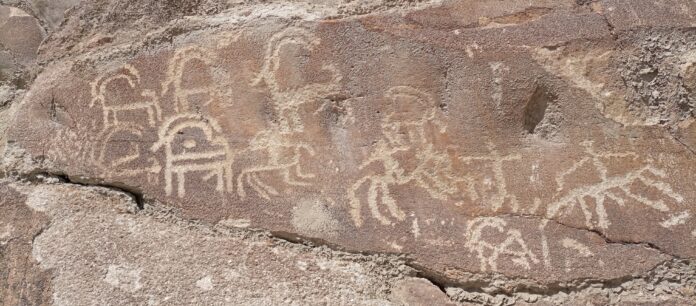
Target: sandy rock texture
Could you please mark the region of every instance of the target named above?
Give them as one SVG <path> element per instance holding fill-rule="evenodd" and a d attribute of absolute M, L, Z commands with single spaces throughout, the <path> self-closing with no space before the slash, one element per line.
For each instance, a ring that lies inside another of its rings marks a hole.
<path fill-rule="evenodd" d="M 400 0 L 245 1 L 239 0 L 80 0 L 42 1 L 14 0 L 0 2 L 0 204 L 0 296 L 4 305 L 518 305 L 696 305 L 696 49 L 696 5 L 693 1 L 593 0 Z"/>

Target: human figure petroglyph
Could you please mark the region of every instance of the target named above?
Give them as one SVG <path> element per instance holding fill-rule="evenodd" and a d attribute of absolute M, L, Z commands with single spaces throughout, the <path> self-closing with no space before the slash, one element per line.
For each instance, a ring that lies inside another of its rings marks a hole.
<path fill-rule="evenodd" d="M 309 51 L 313 50 L 320 42 L 319 38 L 307 30 L 301 28 L 291 27 L 273 35 L 266 48 L 263 66 L 257 76 L 251 82 L 251 86 L 258 86 L 265 85 L 270 92 L 277 120 L 267 129 L 258 133 L 251 141 L 246 151 L 257 156 L 261 156 L 262 163 L 243 169 L 237 178 L 237 194 L 243 198 L 247 196 L 246 187 L 250 188 L 263 198 L 268 199 L 279 194 L 278 190 L 264 179 L 264 176 L 279 176 L 283 183 L 289 186 L 308 186 L 315 175 L 304 171 L 301 164 L 303 156 L 314 156 L 315 152 L 311 145 L 300 140 L 304 131 L 303 119 L 300 113 L 300 107 L 306 103 L 326 99 L 339 94 L 341 76 L 338 70 L 331 64 L 324 64 L 322 69 L 329 72 L 331 77 L 327 83 L 312 83 L 294 87 L 285 87 L 281 85 L 278 75 L 281 62 L 280 54 L 284 47 L 294 44 Z"/>
<path fill-rule="evenodd" d="M 213 54 L 203 48 L 196 46 L 189 46 L 177 50 L 170 60 L 167 71 L 166 79 L 162 84 L 162 96 L 172 92 L 175 100 L 175 112 L 189 112 L 191 105 L 198 101 L 201 107 L 207 105 L 214 101 L 221 99 L 221 94 L 217 83 L 213 77 Z M 189 65 L 197 63 L 202 64 L 202 71 L 197 71 L 204 74 L 198 76 L 205 79 L 197 80 L 193 80 L 190 76 Z"/>
<path fill-rule="evenodd" d="M 522 157 L 518 154 L 501 155 L 498 151 L 493 143 L 489 142 L 488 145 L 489 154 L 484 156 L 462 156 L 458 159 L 468 164 L 480 161 L 485 163 L 493 171 L 493 180 L 486 178 L 479 182 L 480 192 L 477 192 L 476 188 L 469 188 L 468 192 L 470 200 L 489 203 L 493 211 L 499 211 L 507 201 L 510 205 L 513 212 L 519 211 L 519 203 L 516 196 L 508 192 L 503 167 L 504 163 L 518 160 Z M 489 196 L 485 191 L 495 188 L 496 192 Z"/>
<path fill-rule="evenodd" d="M 202 179 L 206 181 L 216 177 L 215 191 L 222 192 L 232 188 L 233 183 L 231 166 L 234 156 L 227 141 L 223 136 L 221 128 L 214 119 L 192 114 L 180 114 L 165 120 L 159 130 L 159 140 L 150 148 L 154 153 L 164 148 L 165 158 L 165 190 L 167 195 L 172 195 L 173 191 L 174 174 L 176 174 L 177 187 L 176 193 L 180 198 L 186 194 L 185 183 L 185 177 L 187 173 L 198 172 L 208 173 Z"/>
<path fill-rule="evenodd" d="M 381 164 L 380 170 L 363 176 L 350 186 L 348 190 L 352 216 L 356 226 L 361 226 L 363 221 L 361 216 L 362 202 L 358 191 L 367 185 L 367 205 L 372 216 L 385 225 L 389 225 L 393 222 L 380 211 L 380 204 L 386 208 L 390 216 L 398 221 L 403 221 L 406 215 L 398 206 L 391 194 L 391 187 L 412 183 L 425 189 L 432 198 L 446 200 L 458 194 L 458 184 L 468 180 L 468 178 L 457 177 L 452 167 L 450 157 L 447 153 L 436 150 L 428 135 L 433 128 L 440 133 L 445 133 L 445 126 L 437 117 L 435 99 L 429 94 L 408 86 L 397 86 L 389 89 L 385 95 L 391 105 L 381 122 L 382 138 L 378 140 L 371 155 L 360 165 L 359 169 L 371 171 L 368 167 Z M 414 169 L 406 169 L 397 158 L 398 154 L 411 154 L 417 162 Z"/>
<path fill-rule="evenodd" d="M 113 75 L 99 77 L 91 83 L 91 89 L 92 99 L 89 104 L 90 108 L 95 106 L 97 103 L 101 105 L 103 113 L 103 127 L 106 129 L 111 126 L 115 126 L 119 125 L 119 121 L 118 114 L 123 112 L 132 111 L 146 111 L 149 126 L 155 126 L 157 121 L 161 120 L 161 112 L 157 95 L 151 90 L 136 91 L 141 82 L 141 78 L 137 69 L 130 65 L 125 65 Z M 121 85 L 117 89 L 112 87 Z"/>
<path fill-rule="evenodd" d="M 264 157 L 265 163 L 247 168 L 242 171 L 237 178 L 237 193 L 241 198 L 245 198 L 247 194 L 245 190 L 245 186 L 252 188 L 258 195 L 268 200 L 273 196 L 279 195 L 279 192 L 272 186 L 266 183 L 261 175 L 279 175 L 284 183 L 290 186 L 306 186 L 311 185 L 310 180 L 316 176 L 311 173 L 306 173 L 302 169 L 301 160 L 302 156 L 314 156 L 315 152 L 310 145 L 290 139 L 275 126 L 256 135 L 250 142 L 249 146 L 246 151 L 255 154 L 259 154 Z"/>
<path fill-rule="evenodd" d="M 677 203 L 683 202 L 683 197 L 674 191 L 669 184 L 663 181 L 666 176 L 665 172 L 647 163 L 636 169 L 620 175 L 609 175 L 604 158 L 630 158 L 635 160 L 639 157 L 633 152 L 613 153 L 601 153 L 595 152 L 592 141 L 585 141 L 581 143 L 587 156 L 576 162 L 567 170 L 559 174 L 556 179 L 558 187 L 554 200 L 547 208 L 547 218 L 551 219 L 568 213 L 573 208 L 579 207 L 585 218 L 586 227 L 607 229 L 611 223 L 605 207 L 606 203 L 610 200 L 622 207 L 630 200 L 640 203 L 660 212 L 670 212 L 670 207 L 665 203 L 665 199 L 670 199 Z M 566 190 L 566 178 L 584 167 L 593 167 L 600 179 L 600 183 L 582 186 Z M 650 199 L 630 188 L 636 182 L 655 189 L 663 195 L 663 199 Z M 595 205 L 594 214 L 590 209 L 587 200 L 592 199 Z"/>
<path fill-rule="evenodd" d="M 311 52 L 320 43 L 320 39 L 308 30 L 296 27 L 289 27 L 272 36 L 266 47 L 263 66 L 258 74 L 251 82 L 252 86 L 266 85 L 270 91 L 281 132 L 286 133 L 291 132 L 302 131 L 304 127 L 299 111 L 303 104 L 313 101 L 317 101 L 338 93 L 342 77 L 338 69 L 332 64 L 323 64 L 322 69 L 330 74 L 330 81 L 323 83 L 312 83 L 297 87 L 283 88 L 277 74 L 281 64 L 281 51 L 288 45 L 297 45 Z"/>
<path fill-rule="evenodd" d="M 540 261 L 537 257 L 528 247 L 519 230 L 515 229 L 507 229 L 508 225 L 504 219 L 497 217 L 481 217 L 469 221 L 467 224 L 466 239 L 466 246 L 470 252 L 475 253 L 480 262 L 481 271 L 497 271 L 499 260 L 502 256 L 511 258 L 513 264 L 528 270 L 531 268 L 531 264 L 538 264 Z M 492 235 L 502 235 L 504 239 L 497 239 Z M 489 242 L 494 240 L 501 240 L 499 243 Z"/>

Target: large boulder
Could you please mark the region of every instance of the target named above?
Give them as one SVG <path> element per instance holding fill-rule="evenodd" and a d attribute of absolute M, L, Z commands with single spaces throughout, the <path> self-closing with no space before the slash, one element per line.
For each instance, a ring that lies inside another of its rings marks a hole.
<path fill-rule="evenodd" d="M 579 290 L 589 283 L 616 284 L 639 275 L 647 275 L 663 264 L 696 257 L 695 179 L 694 88 L 693 2 L 673 1 L 654 9 L 645 1 L 461 1 L 393 3 L 382 9 L 331 4 L 278 3 L 224 4 L 216 1 L 159 3 L 164 8 L 145 12 L 136 10 L 151 2 L 142 0 L 125 7 L 122 2 L 83 4 L 42 47 L 40 58 L 46 65 L 17 109 L 8 138 L 8 152 L 39 163 L 33 169 L 8 169 L 20 178 L 43 171 L 75 184 L 109 186 L 134 193 L 140 207 L 167 207 L 183 220 L 195 220 L 207 226 L 225 225 L 266 231 L 284 239 L 320 244 L 345 252 L 399 254 L 437 285 L 456 288 L 488 287 L 475 295 L 450 292 L 450 296 L 472 301 L 495 300 L 478 294 L 524 292 L 538 295 L 545 290 Z M 404 302 L 433 292 L 429 286 L 414 298 L 395 291 Z M 132 271 L 117 266 L 113 273 L 129 276 Z M 129 14 L 115 14 L 112 9 L 121 7 Z M 226 253 L 225 247 L 210 252 Z"/>

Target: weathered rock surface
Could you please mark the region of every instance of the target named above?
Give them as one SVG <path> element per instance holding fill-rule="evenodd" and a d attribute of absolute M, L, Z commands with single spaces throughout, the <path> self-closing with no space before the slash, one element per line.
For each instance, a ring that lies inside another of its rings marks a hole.
<path fill-rule="evenodd" d="M 33 239 L 40 234 L 48 225 L 49 220 L 43 213 L 33 210 L 18 199 L 19 195 L 5 184 L 1 184 L 0 189 L 2 196 L 0 200 L 0 207 L 3 213 L 0 217 L 0 299 L 3 305 L 25 305 L 48 304 L 51 300 L 51 272 L 40 268 L 37 261 L 32 255 Z"/>
<path fill-rule="evenodd" d="M 33 260 L 10 268 L 31 271 L 32 300 L 62 304 L 94 304 L 104 300 L 131 303 L 224 303 L 289 304 L 295 302 L 354 304 L 509 303 L 691 303 L 695 298 L 692 257 L 696 256 L 694 92 L 696 85 L 695 4 L 685 1 L 541 1 L 326 1 L 318 2 L 142 1 L 83 1 L 40 46 L 27 42 L 20 55 L 39 48 L 41 71 L 19 103 L 14 103 L 3 163 L 11 209 L 25 219 L 50 218 L 31 244 Z M 62 183 L 36 181 L 36 173 L 62 178 Z M 259 294 L 261 285 L 276 284 L 271 295 Z M 277 238 L 324 247 L 279 244 Z M 249 234 L 258 230 L 276 238 Z"/>
<path fill-rule="evenodd" d="M 31 82 L 35 73 L 35 63 L 37 56 L 37 50 L 45 35 L 44 31 L 37 20 L 22 10 L 14 7 L 0 5 L 0 151 L 4 148 L 7 125 L 11 114 L 10 106 L 13 101 L 20 101 L 27 88 L 27 84 Z"/>
<path fill-rule="evenodd" d="M 54 291 L 49 300 L 58 305 L 134 304 L 254 304 L 258 305 L 303 304 L 383 305 L 391 304 L 386 293 L 388 283 L 406 275 L 410 269 L 393 256 L 364 256 L 333 253 L 327 250 L 296 246 L 263 235 L 237 231 L 223 226 L 215 227 L 182 223 L 166 211 L 152 208 L 142 212 L 128 195 L 103 188 L 74 186 L 63 184 L 43 184 L 39 186 L 24 184 L 3 185 L 10 211 L 27 212 L 49 216 L 51 222 L 33 242 L 33 251 L 8 255 L 34 265 L 27 271 L 37 271 L 38 277 L 24 276 L 27 289 L 46 284 Z M 24 218 L 8 224 L 8 237 L 21 239 L 23 233 L 33 231 L 11 228 L 31 219 Z M 22 267 L 13 267 L 9 272 L 23 271 Z M 32 247 L 31 243 L 24 242 L 24 247 Z M 16 303 L 7 300 L 9 306 Z"/>

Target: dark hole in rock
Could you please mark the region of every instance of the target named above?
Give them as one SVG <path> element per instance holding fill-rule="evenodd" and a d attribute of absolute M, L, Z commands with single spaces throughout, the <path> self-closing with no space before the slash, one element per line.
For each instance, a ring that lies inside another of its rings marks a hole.
<path fill-rule="evenodd" d="M 545 88 L 538 85 L 534 92 L 528 101 L 524 111 L 524 127 L 527 132 L 531 134 L 534 133 L 537 127 L 543 120 L 549 105 L 555 101 L 557 97 Z"/>

